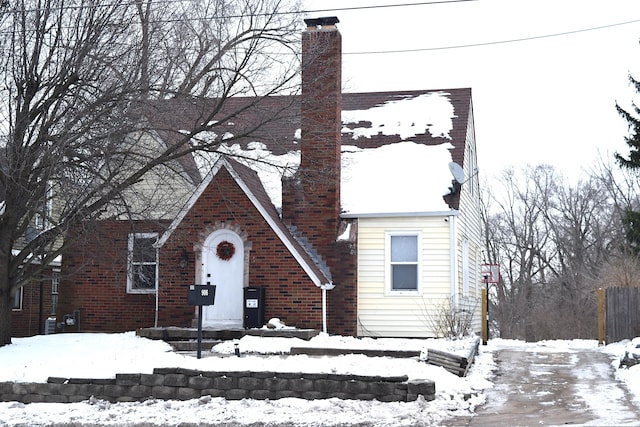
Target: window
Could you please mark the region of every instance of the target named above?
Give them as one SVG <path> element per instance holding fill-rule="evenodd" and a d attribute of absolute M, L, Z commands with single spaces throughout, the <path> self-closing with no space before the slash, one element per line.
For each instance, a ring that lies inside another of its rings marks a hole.
<path fill-rule="evenodd" d="M 470 273 L 469 258 L 469 244 L 468 240 L 462 240 L 462 258 L 463 292 L 464 297 L 469 295 L 469 284 L 470 282 L 469 277 Z"/>
<path fill-rule="evenodd" d="M 393 234 L 388 236 L 389 270 L 389 276 L 390 290 L 394 292 L 409 291 L 417 291 L 419 287 L 419 280 L 418 235 L 414 233 L 410 234 Z"/>
<path fill-rule="evenodd" d="M 54 315 L 56 314 L 58 302 L 60 277 L 60 272 L 56 270 L 52 271 L 51 286 L 51 314 Z"/>
<path fill-rule="evenodd" d="M 135 233 L 129 235 L 128 259 L 129 261 L 127 291 L 133 293 L 155 292 L 157 277 L 157 252 L 155 245 L 158 236 L 157 233 Z"/>
<path fill-rule="evenodd" d="M 22 310 L 23 292 L 23 287 L 20 287 L 16 292 L 13 298 L 12 309 L 13 310 L 18 311 Z"/>
<path fill-rule="evenodd" d="M 35 217 L 35 227 L 36 231 L 42 231 L 49 227 L 49 222 L 51 215 L 53 206 L 53 188 L 51 184 L 47 183 L 43 199 L 38 204 Z"/>

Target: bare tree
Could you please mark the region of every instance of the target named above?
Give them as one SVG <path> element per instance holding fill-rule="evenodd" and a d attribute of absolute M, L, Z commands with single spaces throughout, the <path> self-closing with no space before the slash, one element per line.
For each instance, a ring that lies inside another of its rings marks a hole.
<path fill-rule="evenodd" d="M 501 180 L 503 187 L 492 190 L 492 197 L 484 196 L 485 203 L 490 200 L 495 207 L 489 212 L 485 213 L 485 227 L 488 231 L 487 244 L 489 251 L 489 262 L 501 264 L 502 281 L 495 287 L 495 297 L 493 314 L 500 327 L 502 336 L 524 338 L 531 334 L 531 311 L 534 306 L 534 289 L 547 281 L 545 276 L 548 260 L 553 258 L 553 248 L 549 246 L 549 237 L 543 220 L 542 201 L 544 194 L 532 183 L 539 182 L 553 183 L 548 177 L 551 169 L 545 166 L 529 168 L 520 174 L 511 169 L 503 173 Z"/>
<path fill-rule="evenodd" d="M 637 205 L 637 181 L 629 176 L 614 176 L 611 167 L 604 167 L 572 185 L 550 166 L 525 167 L 521 172 L 507 171 L 501 180 L 505 187 L 500 190 L 493 189 L 486 205 L 485 224 L 489 261 L 500 263 L 502 268 L 502 280 L 492 293 L 495 319 L 503 336 L 531 340 L 559 338 L 588 338 L 596 335 L 596 289 L 612 281 L 631 283 L 628 276 L 638 269 L 628 262 L 635 259 L 634 254 L 628 251 L 624 242 L 623 218 L 626 212 Z"/>
<path fill-rule="evenodd" d="M 131 204 L 129 194 L 140 190 L 140 182 L 158 182 L 149 176 L 161 177 L 178 167 L 185 157 L 195 152 L 216 152 L 223 126 L 267 96 L 293 93 L 296 87 L 298 55 L 293 55 L 297 30 L 297 4 L 283 0 L 214 0 L 159 2 L 141 0 L 134 2 L 114 2 L 59 0 L 23 0 L 3 3 L 0 15 L 0 138 L 0 254 L 0 346 L 11 342 L 11 298 L 18 288 L 38 276 L 43 269 L 65 251 L 70 242 L 61 239 L 66 230 L 99 218 L 143 216 L 149 212 L 149 205 L 162 202 L 153 195 L 146 203 Z M 153 117 L 175 109 L 179 102 L 189 104 L 190 111 L 199 110 L 199 115 L 184 118 L 182 128 Z M 250 128 L 236 129 L 232 139 L 246 137 L 283 111 L 270 111 Z M 237 95 L 252 95 L 251 103 L 227 102 Z M 156 137 L 160 132 L 169 143 L 159 143 Z M 150 191 L 159 197 L 165 191 Z M 161 185 L 174 185 L 166 180 Z"/>

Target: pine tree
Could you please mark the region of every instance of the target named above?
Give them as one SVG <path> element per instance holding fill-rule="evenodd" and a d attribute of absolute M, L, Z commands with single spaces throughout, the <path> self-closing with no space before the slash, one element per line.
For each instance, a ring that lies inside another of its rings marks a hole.
<path fill-rule="evenodd" d="M 640 109 L 637 104 L 632 103 L 632 113 L 626 110 L 616 103 L 616 109 L 621 116 L 626 120 L 629 126 L 629 135 L 625 137 L 625 141 L 629 147 L 630 151 L 628 157 L 624 157 L 619 153 L 615 154 L 616 159 L 621 166 L 631 169 L 640 169 Z M 629 79 L 635 88 L 636 92 L 640 93 L 640 82 L 629 75 Z"/>
<path fill-rule="evenodd" d="M 629 148 L 629 156 L 625 157 L 619 153 L 615 153 L 615 157 L 620 166 L 629 169 L 636 170 L 640 170 L 640 109 L 634 101 L 632 104 L 631 111 L 626 110 L 616 103 L 616 109 L 621 116 L 627 121 L 629 128 L 629 135 L 625 137 L 625 141 Z M 634 253 L 640 252 L 640 212 L 634 210 L 630 208 L 626 210 L 622 221 L 625 229 L 626 243 L 629 249 Z M 640 82 L 631 76 L 629 78 L 637 93 L 640 93 Z"/>

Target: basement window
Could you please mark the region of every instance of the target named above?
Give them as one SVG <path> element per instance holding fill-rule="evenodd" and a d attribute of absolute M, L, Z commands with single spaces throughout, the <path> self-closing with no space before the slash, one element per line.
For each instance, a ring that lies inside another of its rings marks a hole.
<path fill-rule="evenodd" d="M 128 269 L 127 292 L 132 293 L 152 293 L 156 291 L 158 271 L 157 252 L 155 245 L 158 239 L 158 233 L 133 233 L 129 235 L 128 254 Z"/>
<path fill-rule="evenodd" d="M 418 291 L 419 287 L 419 237 L 418 233 L 389 233 L 387 236 L 387 257 L 389 290 L 393 293 L 398 293 L 407 292 L 414 293 Z"/>

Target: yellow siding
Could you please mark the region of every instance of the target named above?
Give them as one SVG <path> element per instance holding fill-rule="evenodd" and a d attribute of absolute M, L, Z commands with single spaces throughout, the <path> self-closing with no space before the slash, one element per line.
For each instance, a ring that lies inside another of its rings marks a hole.
<path fill-rule="evenodd" d="M 444 216 L 432 217 L 360 218 L 358 222 L 358 334 L 367 336 L 414 337 L 431 337 L 437 335 L 434 325 L 444 310 L 449 310 L 451 300 L 456 309 L 474 309 L 472 330 L 479 333 L 481 320 L 479 302 L 481 286 L 480 265 L 483 261 L 480 206 L 480 191 L 474 130 L 473 112 L 470 108 L 463 168 L 466 180 L 461 189 L 459 212 L 453 220 L 453 228 Z M 394 295 L 386 291 L 385 233 L 393 231 L 417 231 L 421 233 L 421 288 L 419 294 Z M 465 272 L 463 260 L 463 247 L 465 240 L 468 245 L 468 264 Z M 450 240 L 452 231 L 455 261 L 451 260 Z M 467 293 L 464 288 L 465 276 L 468 284 Z"/>
<path fill-rule="evenodd" d="M 360 218 L 358 225 L 358 320 L 359 335 L 378 336 L 393 336 L 430 337 L 435 336 L 430 320 L 435 310 L 434 301 L 448 300 L 451 285 L 450 276 L 449 223 L 446 216 L 437 217 L 383 218 Z M 386 276 L 385 245 L 386 233 L 394 231 L 416 231 L 420 233 L 421 239 L 420 246 L 422 251 L 420 276 L 421 286 L 419 294 L 395 295 L 387 292 Z"/>

